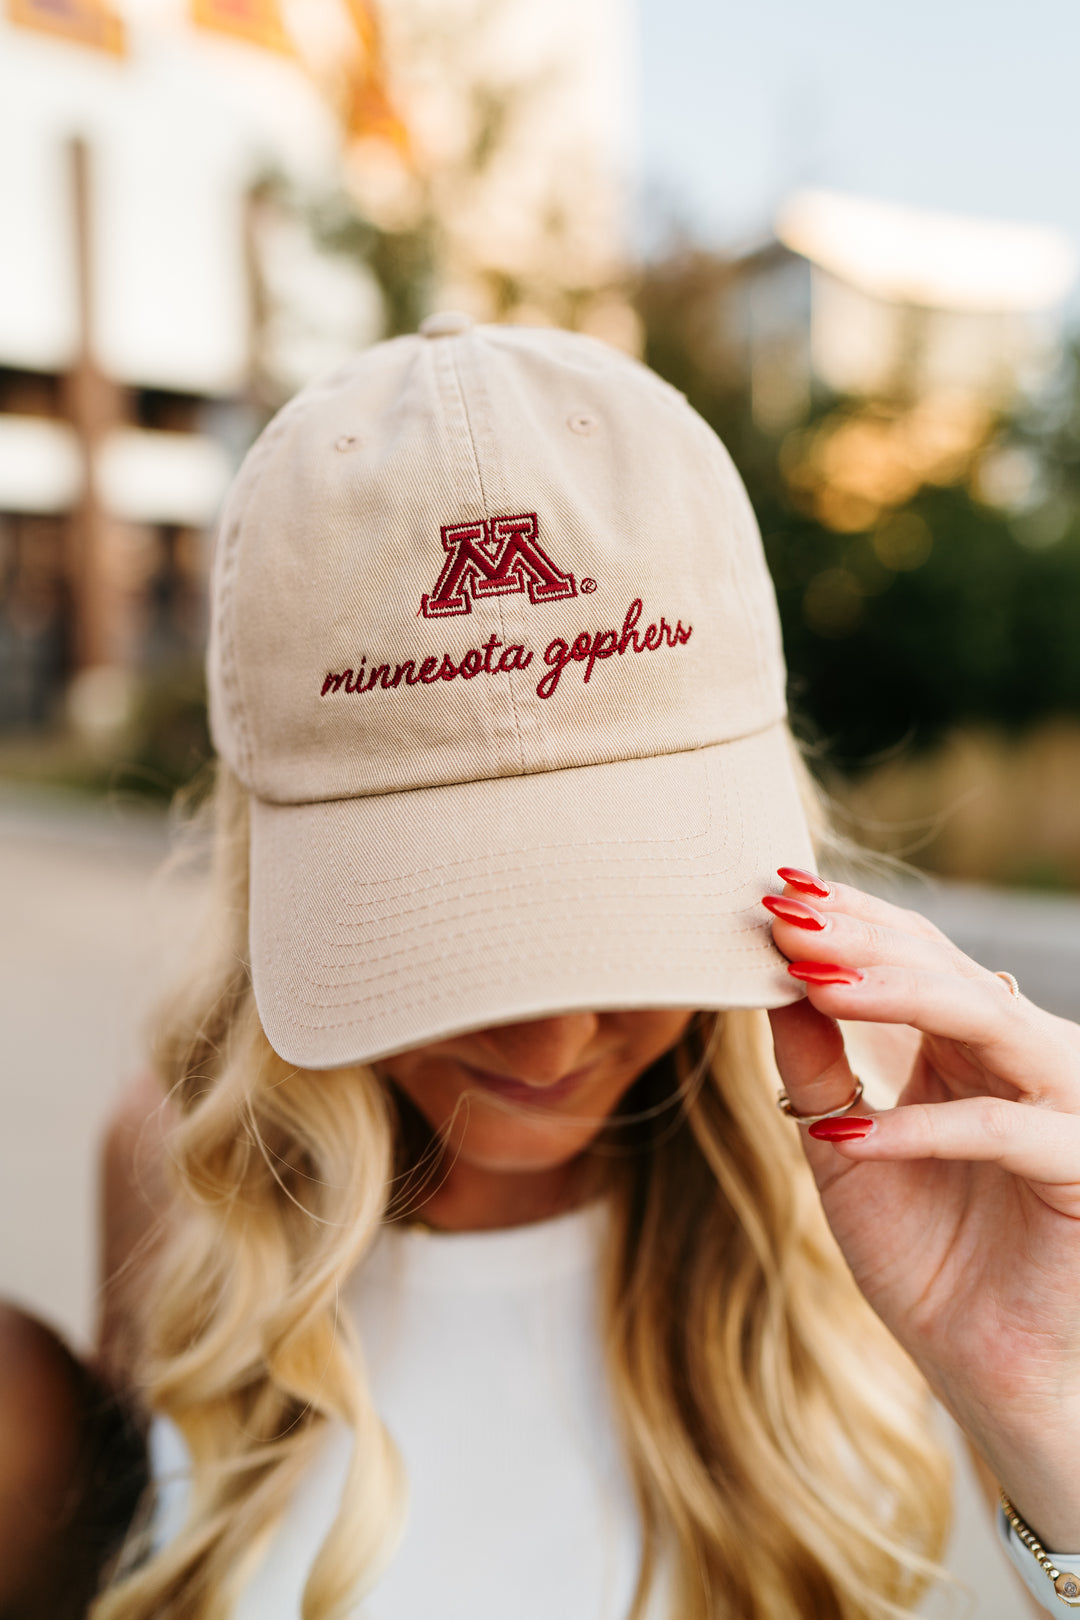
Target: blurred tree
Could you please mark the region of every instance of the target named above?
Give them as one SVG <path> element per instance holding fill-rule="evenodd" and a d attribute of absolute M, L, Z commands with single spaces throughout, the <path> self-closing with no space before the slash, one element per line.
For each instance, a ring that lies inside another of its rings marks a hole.
<path fill-rule="evenodd" d="M 362 271 L 378 288 L 382 337 L 414 331 L 424 315 L 443 300 L 485 319 L 538 321 L 592 332 L 635 350 L 640 336 L 619 263 L 618 184 L 605 170 L 603 148 L 579 150 L 574 166 L 555 161 L 567 136 L 563 124 L 581 100 L 573 79 L 581 64 L 558 30 L 537 56 L 508 58 L 498 29 L 507 9 L 489 0 L 460 0 L 451 8 L 416 3 L 384 11 L 388 39 L 325 67 L 318 75 L 342 125 L 341 183 L 320 195 L 270 175 L 255 193 L 256 214 L 303 230 L 316 251 Z M 282 378 L 275 397 L 271 365 L 266 365 L 263 402 L 276 405 L 297 379 Z M 256 326 L 273 319 L 272 299 L 265 276 L 257 294 Z M 370 0 L 348 0 L 351 12 L 376 24 Z M 253 263 L 259 280 L 258 216 Z"/>
<path fill-rule="evenodd" d="M 1080 717 L 1080 349 L 1068 350 L 1051 400 L 1010 420 L 987 420 L 976 436 L 939 431 L 933 445 L 911 402 L 815 398 L 808 420 L 782 434 L 769 434 L 753 421 L 746 372 L 732 346 L 723 311 L 733 272 L 727 262 L 685 244 L 642 270 L 637 296 L 647 362 L 681 390 L 724 440 L 747 485 L 761 527 L 780 605 L 796 723 L 838 769 L 852 771 L 899 745 L 928 746 L 957 725 L 986 722 L 1019 730 L 1051 716 Z"/>

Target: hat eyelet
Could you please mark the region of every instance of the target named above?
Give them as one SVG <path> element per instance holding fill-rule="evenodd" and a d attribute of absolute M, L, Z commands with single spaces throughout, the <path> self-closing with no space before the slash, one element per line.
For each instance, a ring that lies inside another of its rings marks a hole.
<path fill-rule="evenodd" d="M 334 447 L 338 452 L 349 452 L 360 448 L 363 441 L 358 435 L 350 434 L 342 434 L 335 440 Z"/>
<path fill-rule="evenodd" d="M 599 425 L 596 418 L 585 412 L 575 412 L 567 420 L 567 424 L 571 431 L 583 436 L 588 436 L 595 432 Z"/>

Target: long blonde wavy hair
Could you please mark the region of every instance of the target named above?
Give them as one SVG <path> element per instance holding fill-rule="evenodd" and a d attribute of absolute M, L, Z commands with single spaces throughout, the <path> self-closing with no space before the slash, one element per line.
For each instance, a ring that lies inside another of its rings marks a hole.
<path fill-rule="evenodd" d="M 640 1577 L 629 1620 L 639 1620 L 662 1569 L 672 1620 L 878 1620 L 911 1613 L 937 1569 L 949 1520 L 950 1468 L 930 1425 L 928 1391 L 915 1369 L 859 1295 L 829 1232 L 795 1133 L 775 1107 L 776 1076 L 764 1013 L 698 1014 L 674 1052 L 638 1080 L 593 1147 L 594 1168 L 612 1209 L 602 1266 L 606 1364 L 644 1533 Z M 149 1409 L 175 1422 L 192 1457 L 187 1521 L 173 1541 L 148 1555 L 145 1529 L 92 1609 L 92 1620 L 226 1620 L 331 1420 L 346 1424 L 354 1439 L 341 1505 L 305 1584 L 302 1620 L 336 1620 L 349 1614 L 392 1555 L 405 1510 L 408 1482 L 372 1402 L 357 1334 L 338 1304 L 341 1286 L 371 1246 L 382 1221 L 409 1212 L 439 1144 L 417 1144 L 415 1128 L 370 1066 L 308 1073 L 285 1064 L 269 1046 L 255 1010 L 247 958 L 247 799 L 242 787 L 221 767 L 215 793 L 212 916 L 188 979 L 160 1019 L 156 1071 L 179 1112 L 168 1142 L 174 1183 L 168 1242 L 146 1302 L 141 1382 Z"/>

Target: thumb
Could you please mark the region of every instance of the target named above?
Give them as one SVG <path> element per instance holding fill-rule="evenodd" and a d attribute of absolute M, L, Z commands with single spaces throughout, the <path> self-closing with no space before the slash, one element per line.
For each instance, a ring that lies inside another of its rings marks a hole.
<path fill-rule="evenodd" d="M 821 1114 L 840 1107 L 851 1097 L 856 1082 L 847 1059 L 843 1038 L 837 1022 L 814 1007 L 807 998 L 769 1012 L 777 1067 L 793 1108 L 800 1114 Z"/>

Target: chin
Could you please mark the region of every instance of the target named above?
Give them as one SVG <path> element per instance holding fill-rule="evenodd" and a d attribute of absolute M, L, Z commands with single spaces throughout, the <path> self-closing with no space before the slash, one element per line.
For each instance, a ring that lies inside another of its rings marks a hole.
<path fill-rule="evenodd" d="M 528 1173 L 556 1169 L 577 1157 L 587 1145 L 593 1133 L 567 1127 L 562 1130 L 548 1126 L 535 1130 L 524 1124 L 504 1119 L 490 1123 L 473 1119 L 456 1147 L 458 1160 L 474 1168 L 499 1173 Z"/>

